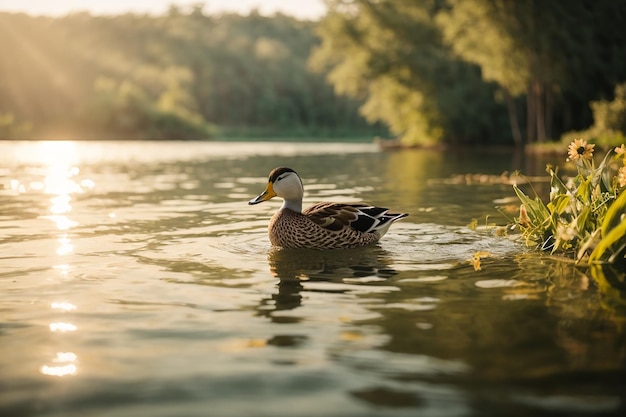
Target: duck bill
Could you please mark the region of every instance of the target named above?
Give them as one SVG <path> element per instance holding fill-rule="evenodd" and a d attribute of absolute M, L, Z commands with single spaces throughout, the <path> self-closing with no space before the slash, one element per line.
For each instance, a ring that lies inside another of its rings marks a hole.
<path fill-rule="evenodd" d="M 249 205 L 252 205 L 260 203 L 264 201 L 266 201 L 276 196 L 276 194 L 273 190 L 272 183 L 270 182 L 262 193 L 253 199 L 248 202 Z"/>

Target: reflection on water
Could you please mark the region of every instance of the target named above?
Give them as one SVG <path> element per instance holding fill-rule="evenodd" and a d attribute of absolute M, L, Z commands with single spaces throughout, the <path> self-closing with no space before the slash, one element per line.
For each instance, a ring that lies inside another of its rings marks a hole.
<path fill-rule="evenodd" d="M 309 293 L 317 292 L 333 294 L 339 294 L 363 292 L 370 293 L 374 290 L 370 287 L 360 289 L 359 284 L 383 282 L 397 273 L 388 265 L 391 260 L 390 254 L 378 247 L 367 247 L 336 251 L 324 251 L 301 249 L 270 249 L 268 257 L 270 273 L 278 279 L 275 292 L 271 297 L 262 299 L 258 309 L 260 315 L 270 318 L 275 322 L 297 322 L 305 319 L 293 314 L 288 315 L 283 314 L 289 310 L 294 310 L 302 305 L 303 299 L 302 292 Z M 394 291 L 398 288 L 378 285 L 376 291 Z"/>
<path fill-rule="evenodd" d="M 374 280 L 383 280 L 397 274 L 389 265 L 392 261 L 391 254 L 377 246 L 371 246 L 341 251 L 297 250 L 271 249 L 268 256 L 270 272 L 282 281 L 294 280 L 303 281 L 330 281 L 345 282 L 355 278 L 363 282 L 368 282 Z"/>
<path fill-rule="evenodd" d="M 0 370 L 0 414 L 21 416 L 144 415 L 246 415 L 301 416 L 526 415 L 531 413 L 569 415 L 621 414 L 625 406 L 626 318 L 622 273 L 603 268 L 585 271 L 568 262 L 527 251 L 512 237 L 498 237 L 484 224 L 504 221 L 493 208 L 514 195 L 509 185 L 491 181 L 453 181 L 460 175 L 474 173 L 493 178 L 520 168 L 530 175 L 543 174 L 543 164 L 500 154 L 475 155 L 419 151 L 380 153 L 370 145 L 97 142 L 18 143 L 0 142 Z M 246 203 L 264 182 L 269 169 L 281 165 L 293 166 L 305 178 L 305 205 L 321 200 L 368 201 L 411 213 L 405 222 L 396 224 L 377 246 L 340 251 L 276 250 L 267 243 L 267 223 L 280 201 L 252 210 Z M 469 260 L 481 252 L 481 270 L 475 270 Z M 465 226 L 477 218 L 478 230 Z"/>
<path fill-rule="evenodd" d="M 52 221 L 58 232 L 51 231 L 48 238 L 57 240 L 55 252 L 58 258 L 52 261 L 50 267 L 63 277 L 67 277 L 69 271 L 72 267 L 71 262 L 68 258 L 74 253 L 74 247 L 72 242 L 73 234 L 72 230 L 80 224 L 72 218 L 72 201 L 74 196 L 94 188 L 96 183 L 87 178 L 77 181 L 80 170 L 76 165 L 80 159 L 80 153 L 77 148 L 77 144 L 70 142 L 43 142 L 33 144 L 33 149 L 29 153 L 36 161 L 31 165 L 27 165 L 25 171 L 33 177 L 17 178 L 11 178 L 11 190 L 20 194 L 35 194 L 48 199 L 47 211 L 42 210 L 37 217 Z M 69 352 L 56 352 L 56 356 L 39 368 L 41 374 L 48 376 L 63 377 L 77 375 L 77 354 Z M 78 332 L 78 327 L 69 321 L 53 321 L 48 324 L 49 331 L 55 334 L 57 338 L 63 338 L 64 334 Z M 77 309 L 75 305 L 66 301 L 50 303 L 51 310 L 67 313 Z M 72 342 L 67 341 L 59 344 L 71 347 Z"/>
<path fill-rule="evenodd" d="M 45 375 L 54 376 L 58 376 L 60 377 L 70 375 L 75 375 L 77 371 L 77 367 L 73 362 L 77 361 L 77 356 L 71 352 L 57 352 L 56 357 L 51 361 L 55 364 L 51 366 L 45 365 L 41 367 L 41 373 Z"/>

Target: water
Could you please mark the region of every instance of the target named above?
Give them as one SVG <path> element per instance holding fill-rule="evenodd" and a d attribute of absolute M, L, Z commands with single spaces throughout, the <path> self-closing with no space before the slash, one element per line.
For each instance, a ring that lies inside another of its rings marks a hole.
<path fill-rule="evenodd" d="M 623 294 L 602 286 L 569 262 L 528 251 L 513 237 L 500 237 L 484 224 L 506 222 L 494 206 L 506 211 L 513 193 L 510 186 L 495 180 L 504 170 L 542 173 L 543 162 L 518 160 L 508 154 L 476 154 L 427 151 L 379 152 L 371 145 L 240 143 L 0 143 L 0 414 L 10 416 L 338 416 L 620 415 L 626 407 L 626 345 Z M 345 251 L 281 251 L 270 248 L 265 227 L 279 200 L 248 207 L 247 201 L 262 191 L 270 168 L 287 164 L 304 176 L 306 204 L 322 200 L 372 202 L 410 213 L 375 246 Z M 468 260 L 481 251 L 481 270 L 476 271 Z M 479 221 L 477 231 L 466 226 L 474 217 Z"/>

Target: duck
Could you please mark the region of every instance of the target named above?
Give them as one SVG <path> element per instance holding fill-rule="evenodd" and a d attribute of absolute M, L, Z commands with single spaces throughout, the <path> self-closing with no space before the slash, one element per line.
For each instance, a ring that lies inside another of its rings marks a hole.
<path fill-rule="evenodd" d="M 288 249 L 301 248 L 322 250 L 352 248 L 370 245 L 379 241 L 387 232 L 393 223 L 407 216 L 409 213 L 390 213 L 389 209 L 364 203 L 346 203 L 320 202 L 302 210 L 304 191 L 302 179 L 293 169 L 286 167 L 277 167 L 270 172 L 267 185 L 262 193 L 249 201 L 248 205 L 255 205 L 276 197 L 283 198 L 283 204 L 270 220 L 268 228 L 269 241 L 273 246 Z"/>

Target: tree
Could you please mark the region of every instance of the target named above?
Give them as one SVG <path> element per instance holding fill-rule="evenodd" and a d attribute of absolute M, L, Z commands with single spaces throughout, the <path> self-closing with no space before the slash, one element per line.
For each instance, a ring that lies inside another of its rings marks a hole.
<path fill-rule="evenodd" d="M 352 98 L 336 96 L 321 74 L 308 71 L 307 61 L 311 48 L 318 42 L 313 33 L 314 23 L 280 15 L 265 17 L 255 12 L 246 17 L 234 14 L 206 15 L 200 3 L 187 8 L 171 7 L 167 14 L 159 16 L 128 14 L 116 16 L 92 16 L 86 13 L 74 14 L 59 18 L 37 18 L 19 14 L 0 13 L 0 47 L 10 59 L 0 60 L 0 115 L 8 114 L 21 125 L 31 125 L 30 138 L 156 138 L 197 139 L 213 136 L 216 124 L 222 131 L 255 135 L 372 135 L 387 131 L 379 126 L 370 126 L 357 112 L 359 103 Z M 23 129 L 17 129 L 11 121 L 11 129 L 2 127 L 6 137 L 23 137 Z"/>
<path fill-rule="evenodd" d="M 385 123 L 406 142 L 429 144 L 439 143 L 481 142 L 499 135 L 493 129 L 500 124 L 502 109 L 494 100 L 495 86 L 482 81 L 477 67 L 454 57 L 442 41 L 440 32 L 432 19 L 442 7 L 438 1 L 410 2 L 399 0 L 370 1 L 366 0 L 346 1 L 336 0 L 329 3 L 329 12 L 317 31 L 323 42 L 313 53 L 310 61 L 312 66 L 321 71 L 328 71 L 328 79 L 339 93 L 365 99 L 361 112 L 371 122 L 380 121 Z"/>
<path fill-rule="evenodd" d="M 438 22 L 446 40 L 459 56 L 480 66 L 485 79 L 497 82 L 507 98 L 511 128 L 517 144 L 521 144 L 522 136 L 513 97 L 524 97 L 526 101 L 526 140 L 542 142 L 553 136 L 555 113 L 567 114 L 567 107 L 579 101 L 585 104 L 599 94 L 606 94 L 612 86 L 626 77 L 626 67 L 623 62 L 625 37 L 623 27 L 626 20 L 626 2 L 605 0 L 544 1 L 538 0 L 452 0 L 450 9 L 438 15 Z M 562 129 L 567 129 L 568 121 L 564 121 Z"/>

